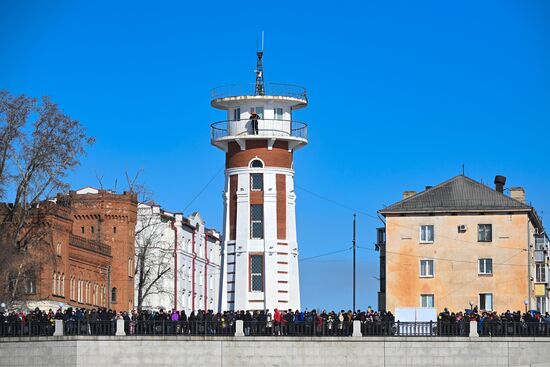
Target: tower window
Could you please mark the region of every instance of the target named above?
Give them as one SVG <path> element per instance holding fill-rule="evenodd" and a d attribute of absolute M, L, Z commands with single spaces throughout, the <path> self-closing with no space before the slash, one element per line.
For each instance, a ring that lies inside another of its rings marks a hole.
<path fill-rule="evenodd" d="M 235 121 L 239 121 L 240 119 L 241 111 L 240 113 L 240 108 L 238 107 L 233 110 L 233 120 Z"/>
<path fill-rule="evenodd" d="M 283 109 L 281 108 L 275 108 L 274 111 L 275 119 L 278 120 L 282 120 L 283 118 Z"/>
<path fill-rule="evenodd" d="M 264 285 L 263 276 L 263 255 L 250 255 L 250 291 L 255 292 L 263 292 L 263 283 Z"/>
<path fill-rule="evenodd" d="M 250 183 L 252 192 L 253 191 L 262 191 L 263 189 L 263 174 L 259 173 L 253 173 L 250 175 L 251 179 L 251 183 Z"/>
<path fill-rule="evenodd" d="M 264 166 L 261 160 L 257 159 L 255 159 L 251 161 L 250 166 L 252 168 L 263 168 Z"/>
<path fill-rule="evenodd" d="M 250 113 L 256 112 L 259 118 L 262 119 L 264 118 L 264 107 L 253 107 L 250 109 Z"/>
<path fill-rule="evenodd" d="M 264 235 L 263 216 L 263 204 L 253 204 L 249 207 L 251 207 L 251 239 L 263 239 Z"/>

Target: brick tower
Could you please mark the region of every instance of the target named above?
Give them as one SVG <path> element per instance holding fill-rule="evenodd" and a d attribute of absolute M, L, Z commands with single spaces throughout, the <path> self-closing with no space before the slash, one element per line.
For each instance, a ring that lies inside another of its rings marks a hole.
<path fill-rule="evenodd" d="M 308 105 L 305 88 L 284 84 L 264 83 L 262 59 L 263 50 L 257 53 L 256 84 L 220 87 L 213 90 L 211 106 L 227 112 L 226 120 L 211 124 L 211 143 L 226 153 L 224 201 L 224 241 L 223 276 L 221 290 L 221 309 L 239 310 L 288 309 L 300 309 L 298 250 L 296 235 L 293 152 L 307 144 L 307 127 L 305 123 L 293 120 L 293 112 Z"/>

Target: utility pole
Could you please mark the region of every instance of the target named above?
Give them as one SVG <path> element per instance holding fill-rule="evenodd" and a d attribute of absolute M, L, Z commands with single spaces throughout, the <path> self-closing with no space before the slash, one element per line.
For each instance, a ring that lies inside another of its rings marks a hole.
<path fill-rule="evenodd" d="M 356 310 L 356 213 L 354 213 L 353 218 L 353 238 L 352 242 L 353 248 L 353 307 L 352 311 L 355 312 Z"/>

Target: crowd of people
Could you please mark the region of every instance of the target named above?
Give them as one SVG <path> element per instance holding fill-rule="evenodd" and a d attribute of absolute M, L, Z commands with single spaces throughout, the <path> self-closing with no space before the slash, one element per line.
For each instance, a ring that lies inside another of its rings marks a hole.
<path fill-rule="evenodd" d="M 480 311 L 476 308 L 451 313 L 446 309 L 437 315 L 437 319 L 427 323 L 417 323 L 397 322 L 391 312 L 378 312 L 369 307 L 366 311 L 343 311 L 292 310 L 228 311 L 220 313 L 198 310 L 188 314 L 184 311 L 146 310 L 129 312 L 119 312 L 104 308 L 96 309 L 70 308 L 43 311 L 37 308 L 27 313 L 22 311 L 0 312 L 0 336 L 43 335 L 53 335 L 55 328 L 55 320 L 64 320 L 64 335 L 114 335 L 116 331 L 116 320 L 124 320 L 126 335 L 235 335 L 237 319 L 243 321 L 243 332 L 245 336 L 350 336 L 353 332 L 353 321 L 359 321 L 362 336 L 418 335 L 465 336 L 469 335 L 469 321 L 477 321 L 478 332 L 480 336 L 532 335 L 550 335 L 550 315 L 535 311 L 523 312 L 515 312 L 507 311 L 503 313 Z"/>

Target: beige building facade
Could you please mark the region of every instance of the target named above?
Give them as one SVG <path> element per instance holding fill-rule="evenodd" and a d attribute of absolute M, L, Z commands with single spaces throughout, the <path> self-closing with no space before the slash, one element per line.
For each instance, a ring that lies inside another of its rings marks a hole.
<path fill-rule="evenodd" d="M 465 176 L 457 176 L 435 187 L 428 187 L 420 193 L 406 191 L 402 200 L 379 211 L 385 218 L 386 227 L 379 229 L 378 242 L 380 249 L 380 279 L 379 308 L 395 312 L 395 308 L 410 307 L 435 307 L 438 311 L 446 308 L 455 311 L 477 306 L 482 310 L 496 311 L 538 309 L 543 312 L 548 311 L 547 268 L 548 241 L 541 222 L 533 207 L 525 203 L 525 191 L 521 188 L 511 188 L 504 191 L 505 177 L 497 176 L 495 190 Z"/>

